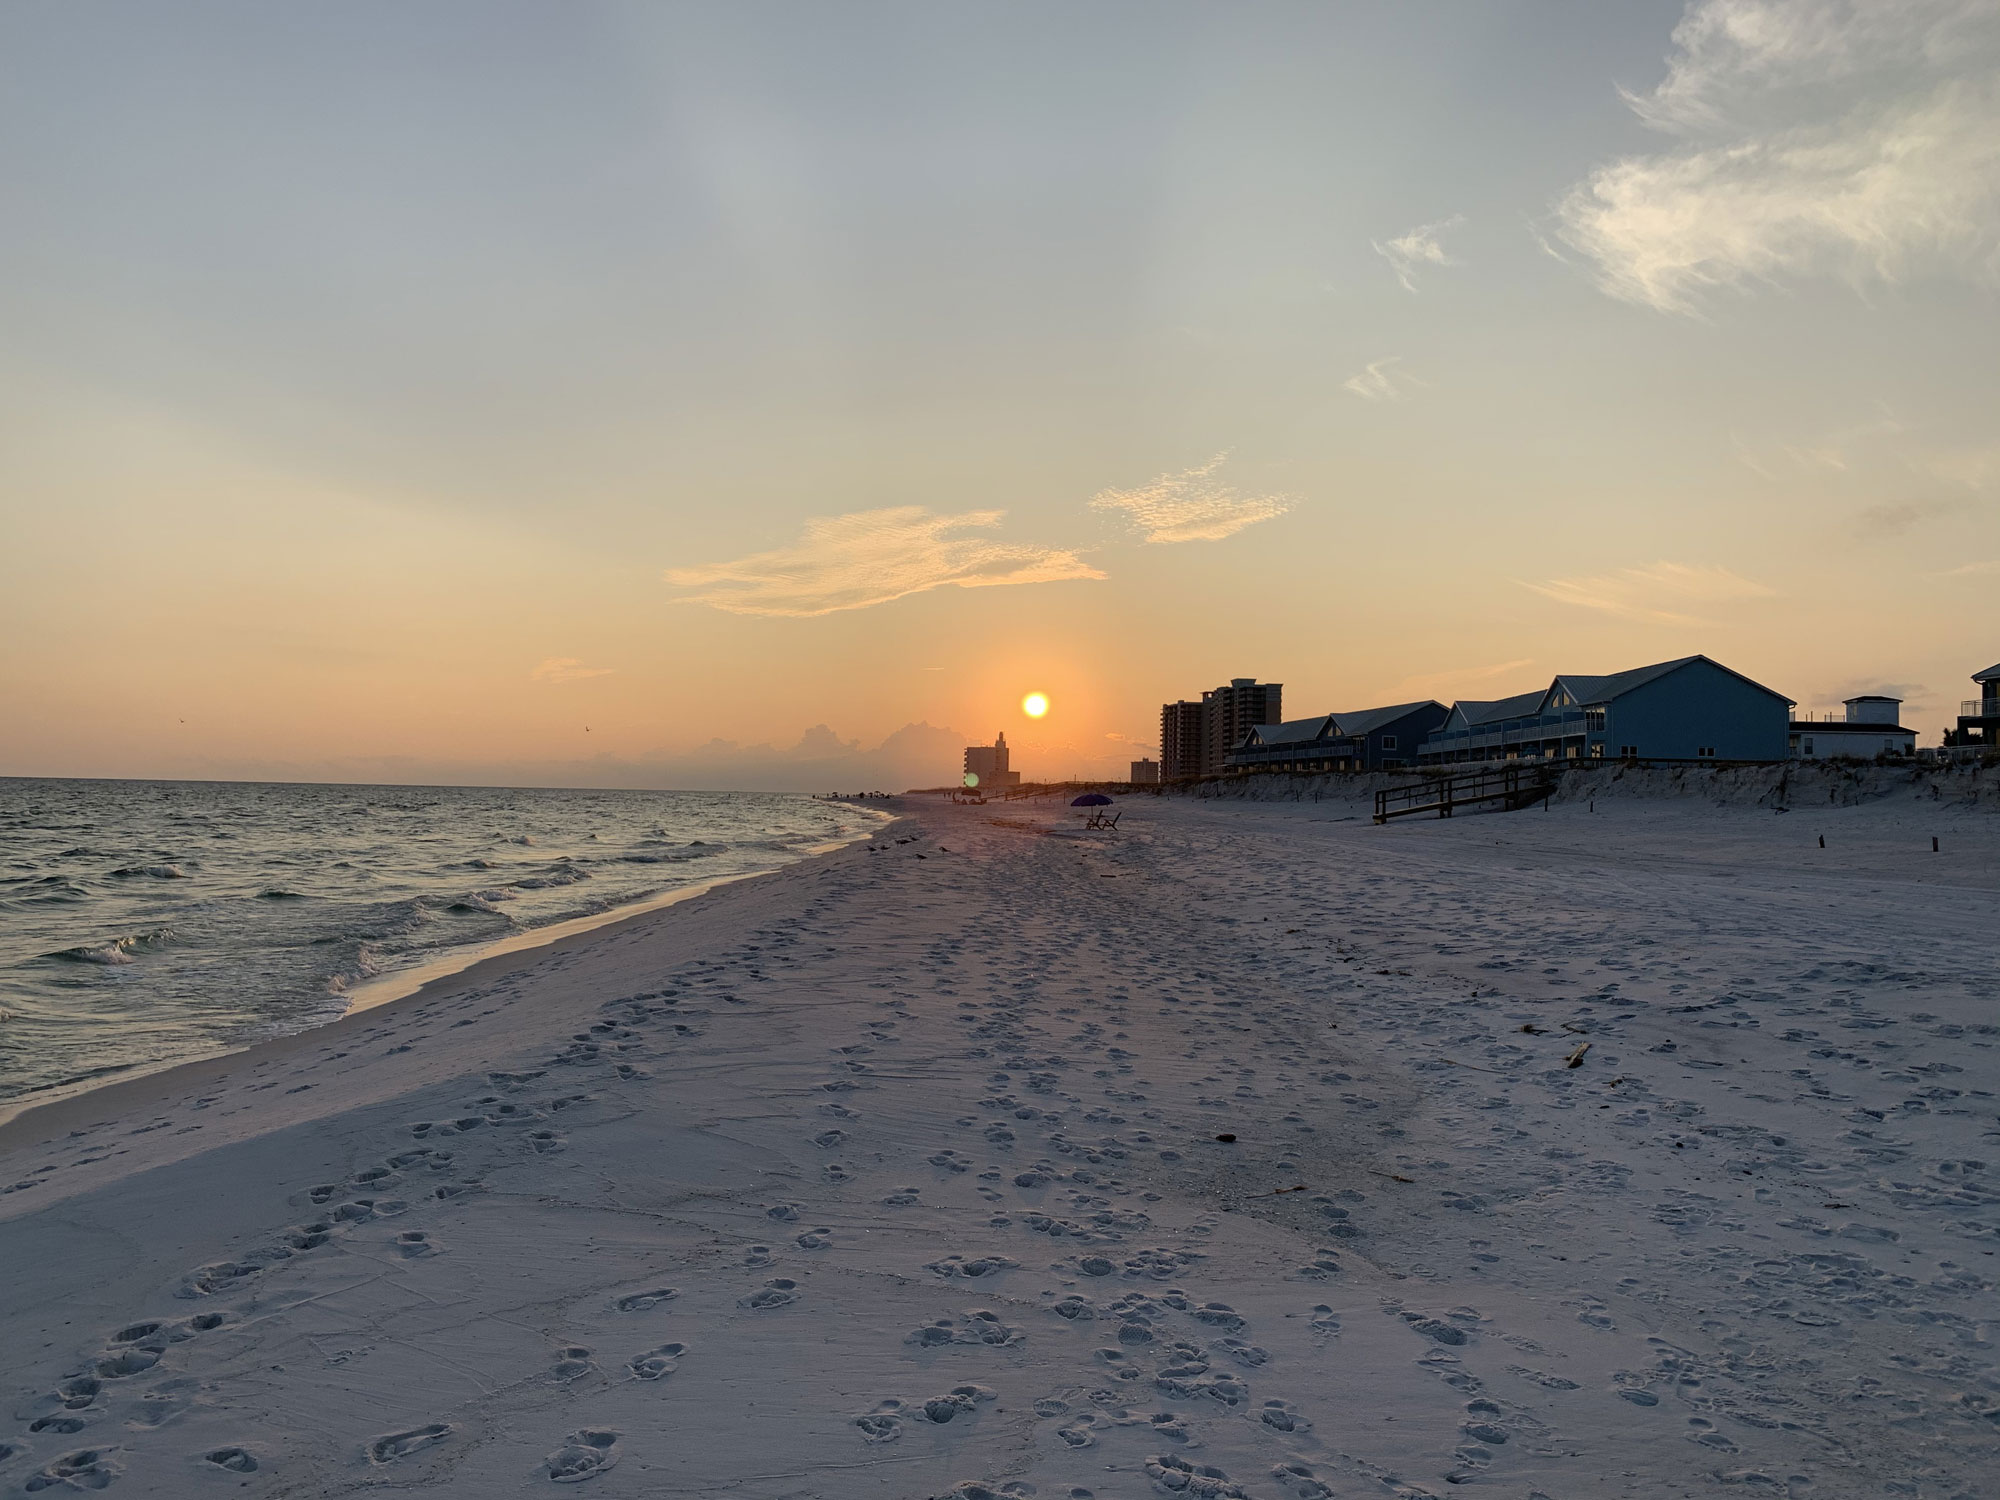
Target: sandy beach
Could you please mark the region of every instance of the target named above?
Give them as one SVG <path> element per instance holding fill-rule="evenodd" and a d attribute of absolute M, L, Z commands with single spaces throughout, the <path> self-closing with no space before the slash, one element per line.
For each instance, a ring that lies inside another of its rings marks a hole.
<path fill-rule="evenodd" d="M 1086 837 L 1055 803 L 960 808 L 912 797 L 877 840 L 480 966 L 330 1027 L 46 1106 L 0 1128 L 1 1490 L 313 1496 L 384 1490 L 499 1497 L 587 1481 L 598 1496 L 1443 1496 L 1979 1496 L 2000 1464 L 2000 1198 L 1999 827 L 1993 814 L 1907 796 L 1785 814 L 1698 797 L 1605 797 L 1521 813 L 1373 827 L 1360 803 L 1250 804 L 1134 799 L 1116 837 Z"/>

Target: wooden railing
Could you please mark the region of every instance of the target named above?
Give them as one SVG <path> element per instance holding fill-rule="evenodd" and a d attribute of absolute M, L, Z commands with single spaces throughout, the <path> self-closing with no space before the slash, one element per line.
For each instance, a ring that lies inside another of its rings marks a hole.
<path fill-rule="evenodd" d="M 1518 765 L 1455 776 L 1433 778 L 1376 792 L 1374 820 L 1378 825 L 1396 817 L 1432 812 L 1441 817 L 1451 817 L 1457 808 L 1496 802 L 1511 811 L 1538 801 L 1545 801 L 1555 786 L 1556 772 L 1548 767 L 1522 767 Z"/>

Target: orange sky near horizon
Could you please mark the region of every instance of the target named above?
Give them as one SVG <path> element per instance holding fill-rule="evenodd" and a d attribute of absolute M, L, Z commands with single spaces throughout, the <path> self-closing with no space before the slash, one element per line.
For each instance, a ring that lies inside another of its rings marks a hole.
<path fill-rule="evenodd" d="M 956 780 L 956 746 L 1004 731 L 1026 775 L 1109 777 L 1155 746 L 1159 705 L 1244 675 L 1282 682 L 1290 716 L 1419 699 L 1488 698 L 1701 651 L 1823 713 L 1854 692 L 1891 691 L 1929 744 L 2000 650 L 1990 604 L 2000 562 L 1998 20 L 1949 0 L 1950 28 L 1868 7 L 1792 6 L 1783 35 L 1708 24 L 1758 0 L 1557 7 L 1503 0 L 1442 29 L 1400 6 L 921 14 L 895 7 L 674 15 L 618 4 L 267 11 L 226 2 L 200 16 L 128 15 L 116 39 L 61 7 L 0 16 L 0 171 L 15 221 L 0 264 L 0 775 L 815 787 Z"/>

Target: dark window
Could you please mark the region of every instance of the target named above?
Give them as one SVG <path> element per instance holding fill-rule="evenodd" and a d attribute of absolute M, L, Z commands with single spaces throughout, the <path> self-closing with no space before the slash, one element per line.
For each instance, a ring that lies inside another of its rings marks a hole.
<path fill-rule="evenodd" d="M 1380 748 L 1386 751 L 1392 751 L 1398 749 L 1397 738 L 1393 735 L 1382 735 L 1380 743 Z"/>
<path fill-rule="evenodd" d="M 1585 709 L 1586 732 L 1602 732 L 1606 725 L 1606 709 L 1601 706 Z"/>

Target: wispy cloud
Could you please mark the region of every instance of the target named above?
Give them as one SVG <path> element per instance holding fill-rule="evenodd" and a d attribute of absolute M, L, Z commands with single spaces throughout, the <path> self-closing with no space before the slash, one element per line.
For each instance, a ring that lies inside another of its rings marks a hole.
<path fill-rule="evenodd" d="M 1613 296 L 1668 312 L 1693 312 L 1710 291 L 1827 273 L 1855 281 L 1891 281 L 1931 268 L 1991 279 L 2000 231 L 2000 7 L 1987 0 L 1695 0 L 1675 30 L 1667 77 L 1652 93 L 1626 96 L 1643 121 L 1677 139 L 1673 150 L 1612 161 L 1571 191 L 1556 208 L 1560 237 L 1593 261 L 1602 287 Z"/>
<path fill-rule="evenodd" d="M 1970 501 L 1962 499 L 1932 499 L 1870 505 L 1856 514 L 1856 531 L 1864 538 L 1885 538 L 1899 536 L 1924 523 L 1942 518 L 1967 509 Z"/>
<path fill-rule="evenodd" d="M 580 659 L 552 657 L 543 660 L 528 673 L 532 680 L 554 683 L 562 683 L 610 675 L 616 669 L 586 666 Z"/>
<path fill-rule="evenodd" d="M 1419 226 L 1385 242 L 1371 242 L 1376 252 L 1386 260 L 1404 289 L 1413 293 L 1417 292 L 1416 274 L 1420 269 L 1448 267 L 1457 264 L 1445 251 L 1439 236 L 1464 224 L 1463 216 L 1454 216 Z"/>
<path fill-rule="evenodd" d="M 668 583 L 700 591 L 681 600 L 740 614 L 782 617 L 811 617 L 873 606 L 941 587 L 987 587 L 1106 577 L 1074 551 L 996 541 L 962 533 L 997 527 L 1006 513 L 995 509 L 942 516 L 908 505 L 809 520 L 795 545 L 732 561 L 666 570 Z"/>
<path fill-rule="evenodd" d="M 1534 659 L 1524 658 L 1478 667 L 1454 669 L 1404 678 L 1399 685 L 1399 692 L 1435 695 L 1441 692 L 1448 692 L 1466 684 L 1483 682 L 1506 676 L 1534 664 Z"/>
<path fill-rule="evenodd" d="M 1342 389 L 1370 401 L 1393 401 L 1405 399 L 1411 390 L 1422 387 L 1424 382 L 1409 373 L 1394 368 L 1402 362 L 1399 356 L 1371 362 L 1363 370 L 1342 383 Z"/>
<path fill-rule="evenodd" d="M 1977 576 L 2000 575 L 2000 560 L 1974 561 L 1942 572 L 1933 576 L 1946 577 Z"/>
<path fill-rule="evenodd" d="M 1536 582 L 1517 580 L 1525 587 L 1561 603 L 1651 623 L 1695 626 L 1706 622 L 1686 612 L 1687 608 L 1775 596 L 1773 589 L 1718 566 L 1694 567 L 1663 561 L 1647 567 L 1632 567 L 1597 576 Z"/>
<path fill-rule="evenodd" d="M 1983 490 L 2000 485 L 2000 446 L 1951 448 L 1935 451 L 1926 456 L 1919 465 L 1923 470 L 1936 478 L 1974 490 Z"/>
<path fill-rule="evenodd" d="M 1104 490 L 1089 502 L 1093 509 L 1122 513 L 1143 534 L 1145 542 L 1160 544 L 1223 539 L 1250 526 L 1285 514 L 1292 507 L 1292 497 L 1280 494 L 1242 495 L 1216 477 L 1229 455 L 1225 452 L 1196 468 L 1159 476 L 1146 486 L 1132 490 Z"/>

